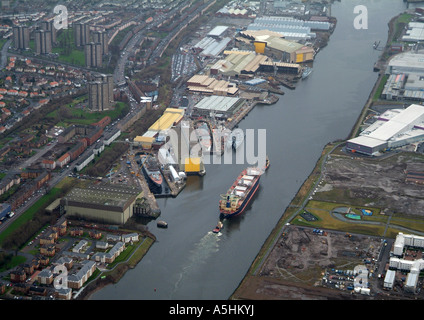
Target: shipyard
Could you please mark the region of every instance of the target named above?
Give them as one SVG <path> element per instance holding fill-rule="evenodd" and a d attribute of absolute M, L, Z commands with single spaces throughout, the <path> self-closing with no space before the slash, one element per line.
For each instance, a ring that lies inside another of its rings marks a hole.
<path fill-rule="evenodd" d="M 205 156 L 223 157 L 224 153 L 234 154 L 242 149 L 244 134 L 238 127 L 254 108 L 275 105 L 284 93 L 283 87 L 292 90 L 311 73 L 315 56 L 326 44 L 337 23 L 323 5 L 293 6 L 295 14 L 276 19 L 271 16 L 277 6 L 264 3 L 248 3 L 242 6 L 236 2 L 221 1 L 189 3 L 185 1 L 178 1 L 167 11 L 158 4 L 158 14 L 144 4 L 130 3 L 132 8 L 147 8 L 144 13 L 132 12 L 123 20 L 119 14 L 128 10 L 123 7 L 102 7 L 92 18 L 89 12 L 70 16 L 71 30 L 57 30 L 52 27 L 53 16 L 42 18 L 46 13 L 37 11 L 32 15 L 18 14 L 15 21 L 9 25 L 12 10 L 8 3 L 2 3 L 2 47 L 1 58 L 2 76 L 0 101 L 5 115 L 2 125 L 2 192 L 5 202 L 1 223 L 1 231 L 13 230 L 2 245 L 6 252 L 14 247 L 25 248 L 25 253 L 39 251 L 30 264 L 16 266 L 9 275 L 13 278 L 6 287 L 16 286 L 4 296 L 31 299 L 28 288 L 52 299 L 82 299 L 90 295 L 91 287 L 100 288 L 119 279 L 126 268 L 113 267 L 115 260 L 132 252 L 140 259 L 156 238 L 148 224 L 155 219 L 157 228 L 168 229 L 168 223 L 162 216 L 158 199 L 179 197 L 190 178 L 208 179 Z M 238 195 L 230 197 L 234 207 L 243 202 L 236 215 L 243 213 L 258 189 L 261 168 L 251 167 L 235 182 Z M 71 271 L 74 261 L 87 274 L 74 273 L 79 285 L 68 283 L 73 289 L 55 291 L 50 280 L 54 272 L 48 268 L 50 260 L 59 260 L 66 257 L 64 266 Z M 19 232 L 27 227 L 19 218 L 35 213 L 39 217 L 33 231 Z M 69 241 L 68 234 L 79 237 L 79 244 L 55 245 L 56 241 Z M 17 148 L 8 142 L 10 132 L 19 133 Z M 87 285 L 83 282 L 95 271 L 98 279 Z M 38 83 L 33 88 L 28 74 L 35 72 L 42 75 L 32 79 Z M 74 41 L 66 50 L 63 45 L 72 34 Z M 213 232 L 218 234 L 225 224 L 220 220 Z M 169 60 L 165 73 L 156 67 Z M 92 239 L 99 241 L 98 247 L 88 246 Z M 61 222 L 50 226 L 55 217 Z M 191 151 L 200 146 L 197 155 Z M 36 269 L 43 269 L 38 278 Z M 158 38 L 159 32 L 168 36 Z M 74 5 L 76 10 L 83 2 Z"/>
<path fill-rule="evenodd" d="M 202 176 L 206 174 L 204 155 L 223 155 L 233 136 L 231 133 L 256 105 L 274 105 L 284 93 L 283 88 L 295 90 L 297 82 L 305 80 L 312 71 L 314 59 L 319 50 L 326 46 L 329 38 L 336 26 L 336 21 L 332 16 L 319 17 L 312 15 L 309 21 L 300 20 L 293 17 L 277 19 L 266 15 L 262 18 L 251 19 L 257 13 L 253 7 L 235 14 L 227 12 L 228 7 L 224 7 L 193 35 L 180 44 L 179 53 L 174 54 L 172 61 L 172 81 L 175 87 L 171 104 L 162 115 L 143 135 L 135 137 L 132 144 L 136 166 L 131 167 L 137 177 L 145 178 L 153 196 L 148 197 L 148 203 L 157 210 L 156 197 L 176 197 L 184 188 L 186 177 L 195 174 Z M 148 153 L 160 163 L 157 170 L 162 177 L 163 187 L 157 189 L 148 174 L 139 160 L 140 154 Z M 202 149 L 193 157 L 190 151 L 199 143 Z M 137 94 L 136 82 L 128 87 Z M 181 69 L 193 71 L 183 73 Z M 195 59 L 187 58 L 195 54 Z M 194 61 L 198 61 L 194 66 L 190 66 Z M 259 10 L 267 12 L 262 6 Z M 176 135 L 168 134 L 172 130 Z"/>
<path fill-rule="evenodd" d="M 88 5 L 82 0 L 68 6 L 70 29 L 51 30 L 54 16 L 39 0 L 30 5 L 17 0 L 12 4 L 1 2 L 0 27 L 0 105 L 3 117 L 0 126 L 1 162 L 0 263 L 13 262 L 0 271 L 0 298 L 22 300 L 147 299 L 315 300 L 422 299 L 421 259 L 423 244 L 421 188 L 423 184 L 422 150 L 424 146 L 422 96 L 422 8 L 406 2 L 386 7 L 390 25 L 379 24 L 379 39 L 362 39 L 346 21 L 355 16 L 352 5 L 333 1 L 157 1 L 94 2 Z M 266 154 L 253 156 L 257 163 L 234 162 L 245 151 L 249 126 L 254 134 L 266 129 Z M 61 277 L 57 269 L 69 271 L 66 287 L 56 288 L 53 279 Z M 344 66 L 343 82 L 340 78 L 340 65 Z M 348 6 L 349 14 L 340 8 Z"/>

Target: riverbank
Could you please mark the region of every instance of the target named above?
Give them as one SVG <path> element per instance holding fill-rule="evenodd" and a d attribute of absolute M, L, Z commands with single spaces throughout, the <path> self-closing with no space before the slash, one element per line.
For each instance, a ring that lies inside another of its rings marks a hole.
<path fill-rule="evenodd" d="M 276 243 L 276 241 L 282 233 L 286 224 L 290 222 L 305 206 L 310 196 L 317 186 L 329 155 L 338 147 L 342 146 L 345 141 L 336 141 L 326 145 L 312 172 L 302 185 L 297 193 L 286 209 L 278 222 L 264 243 L 255 259 L 244 277 L 237 288 L 229 298 L 231 300 L 253 299 L 260 299 L 260 295 L 256 293 L 269 284 L 270 280 L 261 278 L 257 273 L 260 268 L 267 260 L 272 249 Z M 349 135 L 348 139 L 356 135 L 363 120 L 373 104 L 375 95 L 382 81 L 385 67 L 387 62 L 386 55 L 388 49 L 386 45 L 376 65 L 380 66 L 379 71 L 379 76 L 375 83 L 361 112 Z M 388 32 L 387 45 L 391 41 L 395 34 L 394 24 L 400 15 L 398 15 L 390 20 L 388 24 Z M 296 284 L 284 282 L 290 291 L 301 291 L 306 289 Z M 314 287 L 313 290 L 318 290 Z"/>
<path fill-rule="evenodd" d="M 149 250 L 151 246 L 155 243 L 156 239 L 154 235 L 149 232 L 144 239 L 138 246 L 131 256 L 127 261 L 122 262 L 109 271 L 105 271 L 101 273 L 94 279 L 87 284 L 81 292 L 76 299 L 79 300 L 88 300 L 93 294 L 107 286 L 112 284 L 116 284 L 125 274 L 128 270 L 132 269 L 141 261 L 144 256 Z"/>
<path fill-rule="evenodd" d="M 266 240 L 245 276 L 240 283 L 240 284 L 229 298 L 231 300 L 235 300 L 244 299 L 248 296 L 252 297 L 252 295 L 256 289 L 256 285 L 261 288 L 261 279 L 257 276 L 257 272 L 262 264 L 264 263 L 275 244 L 285 225 L 291 221 L 305 206 L 312 192 L 316 186 L 322 173 L 322 169 L 329 154 L 335 150 L 342 142 L 334 142 L 325 146 L 321 155 L 317 162 L 315 167 L 311 173 L 302 185 L 289 205 L 285 210 L 282 216 Z M 256 283 L 255 287 L 250 286 L 254 283 Z"/>

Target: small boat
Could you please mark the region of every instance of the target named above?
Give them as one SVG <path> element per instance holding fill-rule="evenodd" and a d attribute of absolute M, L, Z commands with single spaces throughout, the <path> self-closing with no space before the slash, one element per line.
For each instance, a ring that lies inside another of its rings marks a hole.
<path fill-rule="evenodd" d="M 313 69 L 309 67 L 305 67 L 305 68 L 302 74 L 302 79 L 306 79 L 312 72 Z"/>
<path fill-rule="evenodd" d="M 163 228 L 167 228 L 168 227 L 168 223 L 162 220 L 161 220 L 157 222 L 157 227 Z"/>
<path fill-rule="evenodd" d="M 268 156 L 266 156 L 266 160 L 265 169 L 266 170 L 269 168 L 270 164 Z"/>
<path fill-rule="evenodd" d="M 212 229 L 213 233 L 217 233 L 220 232 L 223 227 L 223 223 L 220 221 L 218 221 L 218 223 L 214 229 L 213 230 Z"/>

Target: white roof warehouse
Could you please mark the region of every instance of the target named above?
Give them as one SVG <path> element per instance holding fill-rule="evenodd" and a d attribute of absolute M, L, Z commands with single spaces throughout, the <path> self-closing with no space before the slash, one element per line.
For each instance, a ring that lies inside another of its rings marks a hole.
<path fill-rule="evenodd" d="M 413 104 L 405 109 L 400 109 L 390 110 L 381 115 L 376 122 L 375 122 L 362 132 L 358 137 L 348 140 L 346 146 L 347 150 L 353 151 L 369 155 L 375 155 L 386 148 L 393 148 L 402 146 L 424 140 L 424 106 Z"/>

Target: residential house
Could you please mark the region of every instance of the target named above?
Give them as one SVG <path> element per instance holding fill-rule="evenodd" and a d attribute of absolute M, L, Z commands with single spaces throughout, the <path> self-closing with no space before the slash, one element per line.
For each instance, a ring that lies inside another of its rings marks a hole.
<path fill-rule="evenodd" d="M 45 244 L 40 247 L 40 254 L 51 257 L 55 255 L 56 251 L 55 253 L 56 248 L 54 244 Z"/>
<path fill-rule="evenodd" d="M 102 236 L 102 235 L 101 231 L 97 230 L 92 230 L 89 232 L 89 236 L 94 239 L 98 239 L 97 240 L 101 238 Z"/>
<path fill-rule="evenodd" d="M 58 232 L 59 236 L 61 236 L 66 235 L 67 229 L 67 222 L 66 218 L 62 217 L 63 218 L 60 218 L 52 228 L 54 231 Z"/>
<path fill-rule="evenodd" d="M 102 252 L 98 252 L 92 256 L 92 260 L 93 258 L 96 262 L 109 263 L 113 263 L 116 258 L 125 250 L 125 243 L 120 241 L 115 244 L 107 253 Z"/>
<path fill-rule="evenodd" d="M 89 243 L 85 240 L 81 240 L 80 242 L 76 244 L 74 248 L 72 250 L 73 252 L 78 253 L 85 249 L 88 244 Z"/>
<path fill-rule="evenodd" d="M 29 294 L 32 295 L 46 296 L 47 294 L 47 289 L 44 287 L 35 286 L 31 286 L 29 289 Z"/>
<path fill-rule="evenodd" d="M 75 227 L 75 228 L 70 229 L 70 235 L 75 237 L 76 236 L 82 236 L 83 234 L 83 230 L 84 229 L 80 228 Z"/>
<path fill-rule="evenodd" d="M 71 270 L 73 266 L 73 260 L 72 258 L 67 256 L 62 256 L 64 257 L 60 257 L 55 263 L 55 265 L 63 265 L 68 269 L 66 270 Z"/>
<path fill-rule="evenodd" d="M 41 272 L 38 273 L 37 278 L 38 283 L 42 284 L 43 285 L 49 285 L 53 283 L 54 279 L 52 267 L 51 267 L 43 269 Z"/>
<path fill-rule="evenodd" d="M 106 250 L 108 248 L 109 244 L 107 242 L 101 241 L 97 241 L 96 243 L 96 247 L 97 249 L 101 249 Z"/>
<path fill-rule="evenodd" d="M 61 289 L 56 289 L 55 296 L 57 299 L 64 300 L 71 300 L 72 296 L 72 289 L 70 288 L 59 288 Z"/>
<path fill-rule="evenodd" d="M 17 293 L 27 294 L 29 290 L 29 286 L 28 286 L 24 283 L 15 283 L 13 286 L 13 290 L 16 294 Z"/>
<path fill-rule="evenodd" d="M 135 242 L 139 240 L 139 234 L 137 233 L 133 233 L 129 234 L 123 235 L 121 237 L 123 242 L 126 243 L 131 242 Z"/>
<path fill-rule="evenodd" d="M 26 281 L 27 277 L 25 272 L 23 268 L 22 267 L 18 267 L 17 269 L 11 271 L 10 274 L 10 278 L 11 282 L 16 283 L 21 283 Z"/>
<path fill-rule="evenodd" d="M 96 268 L 96 264 L 94 261 L 86 260 L 82 262 L 82 266 L 76 273 L 68 275 L 68 287 L 74 289 L 80 289 L 83 285 L 90 277 L 92 275 Z"/>

